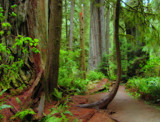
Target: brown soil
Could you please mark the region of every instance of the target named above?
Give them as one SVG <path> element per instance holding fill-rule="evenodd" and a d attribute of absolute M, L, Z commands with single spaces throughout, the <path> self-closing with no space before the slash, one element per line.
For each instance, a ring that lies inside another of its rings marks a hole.
<path fill-rule="evenodd" d="M 104 84 L 108 82 L 108 80 L 106 79 L 102 80 L 101 82 L 97 83 L 95 88 L 90 90 L 89 92 L 88 90 L 88 95 L 83 96 L 81 95 L 77 95 L 72 97 L 72 102 L 69 103 L 69 106 L 71 106 L 69 109 L 69 110 L 73 115 L 73 117 L 69 116 L 71 121 L 75 119 L 76 117 L 79 121 L 86 122 L 114 122 L 116 121 L 112 120 L 106 112 L 105 110 L 98 110 L 90 108 L 91 109 L 87 108 L 83 108 L 77 107 L 75 106 L 79 104 L 84 104 L 94 102 L 100 99 L 106 95 L 106 93 L 100 93 L 92 95 L 89 95 L 89 93 L 92 93 L 97 91 L 103 88 Z M 49 112 L 49 108 L 51 108 L 55 107 L 55 101 L 54 104 L 51 104 L 47 103 L 45 107 L 45 111 L 44 109 L 45 114 L 48 114 Z"/>
<path fill-rule="evenodd" d="M 112 118 L 114 118 L 120 122 L 160 122 L 160 111 L 147 104 L 140 100 L 136 100 L 132 98 L 125 92 L 125 87 L 121 85 L 116 96 L 112 102 L 108 107 L 107 111 L 110 113 Z"/>
<path fill-rule="evenodd" d="M 79 104 L 84 104 L 94 102 L 104 97 L 104 96 L 108 94 L 104 92 L 92 95 L 88 94 L 84 96 L 79 95 L 75 96 L 72 97 L 72 102 L 68 103 L 71 107 L 69 109 L 73 116 L 67 116 L 71 118 L 71 122 L 76 118 L 81 121 L 84 122 L 114 122 L 113 118 L 118 121 L 121 122 L 160 122 L 160 111 L 156 109 L 151 106 L 146 104 L 142 101 L 138 100 L 135 100 L 126 94 L 128 93 L 125 92 L 125 87 L 124 86 L 120 86 L 119 90 L 116 96 L 110 105 L 109 105 L 107 110 L 95 110 L 97 109 L 80 108 L 75 106 Z M 92 93 L 100 90 L 103 89 L 103 85 L 109 81 L 105 79 L 103 80 L 97 84 L 96 83 L 96 88 L 89 91 L 88 92 L 88 93 Z M 51 108 L 55 108 L 55 105 L 58 103 L 53 101 L 52 103 L 46 103 L 44 112 L 45 114 L 49 114 L 50 113 L 49 109 Z M 20 108 L 20 106 L 18 106 L 14 96 L 13 98 L 12 98 L 8 99 L 8 103 L 11 103 L 17 107 L 15 107 L 18 111 Z M 4 112 L 6 116 L 4 120 L 7 121 L 9 117 L 14 113 L 9 110 L 10 109 L 4 109 L 3 114 Z M 19 97 L 22 101 L 21 97 Z"/>

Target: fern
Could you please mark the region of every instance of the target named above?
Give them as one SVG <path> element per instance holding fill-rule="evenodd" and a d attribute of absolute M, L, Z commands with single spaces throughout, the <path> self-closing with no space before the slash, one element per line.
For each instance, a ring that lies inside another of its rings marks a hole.
<path fill-rule="evenodd" d="M 56 108 L 51 108 L 51 113 L 49 114 L 40 121 L 41 122 L 63 122 L 61 121 L 66 122 L 68 122 L 69 118 L 66 117 L 66 114 L 68 114 L 72 116 L 74 115 L 68 110 L 68 106 L 66 105 L 61 105 L 63 104 L 60 105 Z M 61 117 L 56 117 L 55 114 L 57 114 Z"/>
<path fill-rule="evenodd" d="M 57 91 L 59 90 L 55 88 L 53 93 L 51 94 L 54 95 L 59 101 L 62 97 L 63 92 L 59 91 Z"/>
<path fill-rule="evenodd" d="M 17 112 L 16 114 L 11 117 L 12 120 L 16 118 L 20 118 L 21 120 L 25 120 L 23 119 L 28 115 L 34 115 L 36 113 L 31 109 L 25 109 L 25 110 Z"/>

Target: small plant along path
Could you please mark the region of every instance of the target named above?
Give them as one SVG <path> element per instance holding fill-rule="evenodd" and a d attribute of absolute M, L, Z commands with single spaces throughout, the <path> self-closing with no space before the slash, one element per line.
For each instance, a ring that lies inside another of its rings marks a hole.
<path fill-rule="evenodd" d="M 90 103 L 96 101 L 100 99 L 106 95 L 106 92 L 95 94 L 91 95 L 91 94 L 103 89 L 104 89 L 104 85 L 109 81 L 107 79 L 103 79 L 103 80 L 99 82 L 94 85 L 93 85 L 92 89 L 90 89 L 87 93 L 87 95 L 78 95 L 72 96 L 72 100 L 69 104 L 70 107 L 69 110 L 73 115 L 71 118 L 71 116 L 67 116 L 69 117 L 71 122 L 76 118 L 80 121 L 77 122 L 83 121 L 81 122 L 114 122 L 116 121 L 112 120 L 106 112 L 105 110 L 97 110 L 93 108 L 83 108 L 77 107 L 75 106 L 79 104 L 83 104 Z M 50 108 L 54 108 L 56 103 L 56 102 L 54 103 L 50 103 L 49 105 L 49 103 L 45 105 L 45 111 L 44 109 L 45 114 L 51 113 L 49 111 Z"/>
<path fill-rule="evenodd" d="M 117 120 L 117 121 L 124 122 L 160 122 L 160 111 L 156 109 L 151 106 L 144 103 L 143 101 L 137 100 L 134 99 L 129 96 L 128 95 L 125 90 L 125 87 L 121 85 L 116 96 L 112 102 L 108 107 L 107 112 L 110 113 L 111 117 Z"/>

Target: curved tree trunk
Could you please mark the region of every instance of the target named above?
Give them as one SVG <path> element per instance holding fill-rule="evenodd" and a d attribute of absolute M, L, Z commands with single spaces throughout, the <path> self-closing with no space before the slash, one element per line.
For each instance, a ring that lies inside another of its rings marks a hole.
<path fill-rule="evenodd" d="M 121 74 L 121 60 L 120 53 L 119 38 L 119 16 L 120 4 L 120 0 L 117 0 L 116 9 L 116 13 L 115 24 L 114 29 L 115 27 L 115 33 L 114 38 L 116 47 L 117 61 L 118 72 L 117 73 L 117 80 L 115 85 L 110 93 L 106 96 L 100 100 L 96 102 L 90 104 L 86 104 L 78 105 L 78 107 L 91 108 L 89 107 L 102 108 L 106 108 L 104 107 L 108 108 L 107 107 L 111 101 L 112 101 L 116 94 L 118 90 L 120 82 Z"/>

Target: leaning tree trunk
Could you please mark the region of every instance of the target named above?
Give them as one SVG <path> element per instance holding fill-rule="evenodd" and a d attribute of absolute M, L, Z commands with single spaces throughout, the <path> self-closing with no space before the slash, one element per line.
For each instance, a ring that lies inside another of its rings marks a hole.
<path fill-rule="evenodd" d="M 114 29 L 115 27 L 115 33 L 114 38 L 116 47 L 117 61 L 117 66 L 118 70 L 117 75 L 117 80 L 115 85 L 110 93 L 106 96 L 100 100 L 96 102 L 90 104 L 86 104 L 78 105 L 78 107 L 83 107 L 88 108 L 92 107 L 101 108 L 106 108 L 104 107 L 108 108 L 107 107 L 111 101 L 112 101 L 116 94 L 118 90 L 120 82 L 121 74 L 121 61 L 120 52 L 119 37 L 119 16 L 120 4 L 120 0 L 117 0 L 116 7 L 116 13 L 115 24 Z"/>

